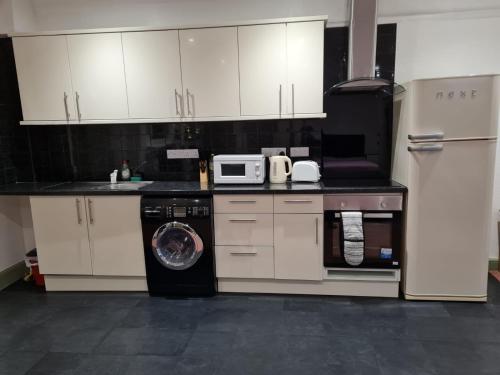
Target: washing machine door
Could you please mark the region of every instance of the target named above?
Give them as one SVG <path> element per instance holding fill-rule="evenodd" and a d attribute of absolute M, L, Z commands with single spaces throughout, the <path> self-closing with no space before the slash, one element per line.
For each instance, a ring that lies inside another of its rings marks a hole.
<path fill-rule="evenodd" d="M 165 267 L 172 270 L 184 270 L 193 266 L 201 256 L 204 249 L 203 242 L 199 235 L 188 225 L 180 222 L 170 222 L 159 227 L 153 236 L 152 241 L 152 250 L 156 259 Z"/>

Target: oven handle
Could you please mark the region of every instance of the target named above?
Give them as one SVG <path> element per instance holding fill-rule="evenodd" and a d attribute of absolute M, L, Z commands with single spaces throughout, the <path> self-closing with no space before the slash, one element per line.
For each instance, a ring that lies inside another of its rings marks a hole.
<path fill-rule="evenodd" d="M 391 213 L 363 213 L 363 218 L 370 219 L 380 219 L 382 218 L 387 219 L 391 219 L 393 218 L 393 214 Z M 341 218 L 341 214 L 339 213 L 335 213 L 335 218 Z"/>

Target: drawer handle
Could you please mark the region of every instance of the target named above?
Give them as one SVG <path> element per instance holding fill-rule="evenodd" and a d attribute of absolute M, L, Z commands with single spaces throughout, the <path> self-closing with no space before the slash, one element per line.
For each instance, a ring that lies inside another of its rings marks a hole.
<path fill-rule="evenodd" d="M 255 222 L 258 220 L 254 219 L 229 219 L 230 222 L 234 222 L 249 223 Z"/>
<path fill-rule="evenodd" d="M 241 255 L 246 256 L 253 256 L 257 255 L 257 252 L 230 252 L 231 255 L 235 255 L 237 256 Z"/>
<path fill-rule="evenodd" d="M 311 203 L 314 201 L 310 200 L 304 200 L 297 199 L 293 200 L 287 200 L 283 201 L 286 203 Z"/>
<path fill-rule="evenodd" d="M 230 200 L 229 203 L 256 203 L 256 201 L 254 200 Z"/>

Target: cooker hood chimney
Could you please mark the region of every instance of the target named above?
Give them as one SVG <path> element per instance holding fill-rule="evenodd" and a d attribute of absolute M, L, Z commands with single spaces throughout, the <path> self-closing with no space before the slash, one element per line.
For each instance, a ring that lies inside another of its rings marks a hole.
<path fill-rule="evenodd" d="M 348 80 L 334 85 L 324 93 L 330 95 L 342 93 L 361 91 L 374 91 L 381 90 L 391 95 L 400 90 L 395 90 L 394 83 L 385 79 L 379 78 L 375 70 L 376 56 L 377 32 L 377 0 L 351 0 L 351 15 L 349 31 Z M 402 86 L 396 85 L 396 88 L 402 88 Z"/>

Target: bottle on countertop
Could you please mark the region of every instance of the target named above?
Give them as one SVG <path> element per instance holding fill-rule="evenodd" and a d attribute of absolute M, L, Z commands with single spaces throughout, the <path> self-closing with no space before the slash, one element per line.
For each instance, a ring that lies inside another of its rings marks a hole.
<path fill-rule="evenodd" d="M 122 164 L 121 173 L 121 180 L 124 181 L 129 181 L 131 176 L 131 174 L 129 166 L 129 161 L 127 160 L 123 160 Z"/>

